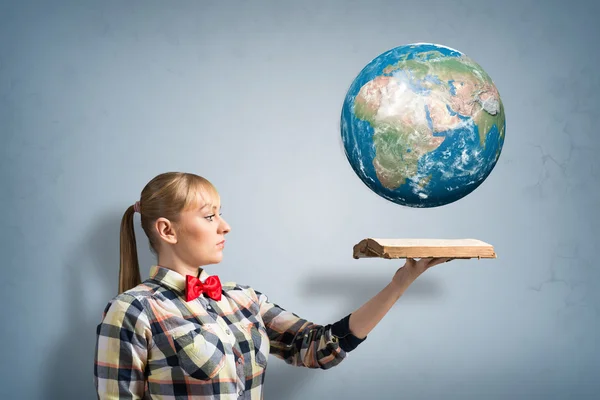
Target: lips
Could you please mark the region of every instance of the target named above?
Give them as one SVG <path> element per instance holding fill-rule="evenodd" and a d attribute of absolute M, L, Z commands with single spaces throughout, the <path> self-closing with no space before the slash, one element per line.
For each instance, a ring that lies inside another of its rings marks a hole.
<path fill-rule="evenodd" d="M 225 240 L 222 241 L 218 243 L 217 244 L 218 247 L 223 247 L 225 243 Z"/>

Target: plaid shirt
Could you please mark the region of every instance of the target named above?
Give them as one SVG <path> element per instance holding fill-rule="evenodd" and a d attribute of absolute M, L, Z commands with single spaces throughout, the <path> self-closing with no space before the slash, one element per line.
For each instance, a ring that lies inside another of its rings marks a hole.
<path fill-rule="evenodd" d="M 291 365 L 327 369 L 337 365 L 363 340 L 351 335 L 348 324 L 349 315 L 334 324 L 323 326 L 307 321 L 269 301 L 265 295 L 247 286 L 224 282 L 221 300 L 216 301 L 204 296 L 189 302 L 185 302 L 185 277 L 164 267 L 152 266 L 150 278 L 136 287 L 117 296 L 108 303 L 98 327 L 94 371 L 94 381 L 99 399 L 195 399 L 199 400 L 220 399 L 263 399 L 263 386 L 268 355 L 273 354 Z M 206 279 L 207 273 L 201 269 L 200 280 Z"/>

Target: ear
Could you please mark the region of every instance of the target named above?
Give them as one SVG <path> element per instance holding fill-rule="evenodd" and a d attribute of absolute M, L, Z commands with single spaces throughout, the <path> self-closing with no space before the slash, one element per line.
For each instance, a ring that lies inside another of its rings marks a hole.
<path fill-rule="evenodd" d="M 161 217 L 156 220 L 155 224 L 155 228 L 158 235 L 160 239 L 170 244 L 176 244 L 178 240 L 177 239 L 177 234 L 174 227 L 173 223 L 169 220 L 165 218 Z"/>

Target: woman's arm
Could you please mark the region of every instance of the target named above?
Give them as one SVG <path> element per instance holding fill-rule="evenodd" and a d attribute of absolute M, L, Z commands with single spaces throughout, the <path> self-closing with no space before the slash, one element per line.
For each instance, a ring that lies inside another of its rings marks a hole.
<path fill-rule="evenodd" d="M 356 347 L 358 339 L 354 342 L 348 339 L 355 337 L 349 332 L 347 318 L 332 325 L 320 325 L 302 318 L 270 301 L 266 295 L 249 287 L 253 295 L 251 295 L 258 306 L 258 311 L 263 321 L 270 344 L 270 353 L 292 365 L 311 368 L 328 369 L 337 365 L 346 357 L 346 353 Z M 349 336 L 339 341 L 336 333 Z"/>
<path fill-rule="evenodd" d="M 383 289 L 366 303 L 350 315 L 349 326 L 350 330 L 357 338 L 361 339 L 365 338 L 368 334 L 381 320 L 405 291 L 424 271 L 433 266 L 451 260 L 448 258 L 423 258 L 418 261 L 412 259 L 408 259 L 403 267 L 397 270 L 391 282 Z"/>
<path fill-rule="evenodd" d="M 298 366 L 327 369 L 336 366 L 346 357 L 347 353 L 353 350 L 364 340 L 366 336 L 390 309 L 393 304 L 416 278 L 429 267 L 448 260 L 444 257 L 435 259 L 407 260 L 406 264 L 397 271 L 390 284 L 385 287 L 382 291 L 353 313 L 332 324 L 320 325 L 306 320 L 274 303 L 270 302 L 265 294 L 252 289 L 254 301 L 258 304 L 260 314 L 268 334 L 270 343 L 270 352 L 290 364 Z"/>
<path fill-rule="evenodd" d="M 94 369 L 94 378 L 98 399 L 103 400 L 134 399 L 142 399 L 145 391 L 145 376 L 144 372 L 147 359 L 147 349 L 150 326 L 141 303 L 131 295 L 121 294 L 110 302 L 105 310 L 103 318 L 97 329 Z"/>

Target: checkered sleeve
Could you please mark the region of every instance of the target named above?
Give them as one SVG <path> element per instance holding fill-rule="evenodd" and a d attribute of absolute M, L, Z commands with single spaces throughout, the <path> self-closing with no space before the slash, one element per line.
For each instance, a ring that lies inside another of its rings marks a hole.
<path fill-rule="evenodd" d="M 98 399 L 105 400 L 140 399 L 144 396 L 145 386 L 145 368 L 148 345 L 151 335 L 150 325 L 141 302 L 131 295 L 124 293 L 111 300 L 105 309 L 101 323 L 97 327 L 94 373 L 94 378 Z"/>
<path fill-rule="evenodd" d="M 313 368 L 328 369 L 337 365 L 345 359 L 348 352 L 352 350 L 366 338 L 359 339 L 350 332 L 348 325 L 349 316 L 331 325 L 321 325 L 315 324 L 269 301 L 266 295 L 254 290 L 260 309 L 260 313 L 267 330 L 270 341 L 270 353 L 292 365 Z"/>

